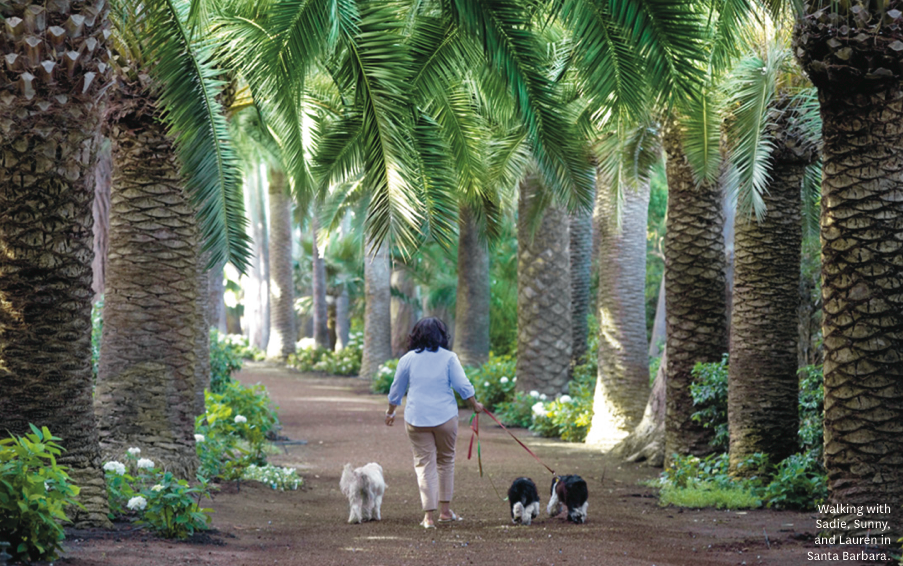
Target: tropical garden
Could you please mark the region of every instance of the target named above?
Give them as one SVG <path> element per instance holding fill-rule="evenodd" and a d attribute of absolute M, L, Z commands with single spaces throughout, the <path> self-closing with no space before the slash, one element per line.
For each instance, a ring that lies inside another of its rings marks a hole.
<path fill-rule="evenodd" d="M 16 561 L 54 560 L 71 526 L 109 529 L 132 522 L 165 538 L 185 539 L 210 527 L 212 514 L 204 502 L 220 484 L 251 482 L 293 492 L 306 483 L 295 469 L 267 463 L 282 435 L 279 414 L 265 387 L 234 379 L 244 362 L 364 381 L 373 394 L 386 394 L 414 321 L 432 315 L 448 323 L 453 348 L 486 408 L 518 433 L 584 444 L 614 461 L 664 468 L 651 486 L 664 506 L 809 510 L 839 505 L 824 535 L 869 536 L 855 508 L 888 504 L 888 530 L 872 547 L 899 558 L 903 510 L 903 73 L 903 2 L 895 0 L 75 0 L 0 0 L 0 369 L 0 539 Z"/>

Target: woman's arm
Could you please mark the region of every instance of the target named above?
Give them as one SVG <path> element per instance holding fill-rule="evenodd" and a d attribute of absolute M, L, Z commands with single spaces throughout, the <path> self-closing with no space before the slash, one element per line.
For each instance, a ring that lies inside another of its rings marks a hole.
<path fill-rule="evenodd" d="M 473 396 L 465 400 L 471 406 L 475 413 L 483 412 L 484 408 L 480 402 L 476 401 L 475 396 Z"/>
<path fill-rule="evenodd" d="M 394 422 L 396 407 L 400 405 L 403 397 L 406 393 L 408 387 L 409 377 L 409 373 L 406 359 L 402 358 L 399 362 L 396 371 L 388 396 L 388 409 L 386 412 L 386 425 L 391 427 Z"/>

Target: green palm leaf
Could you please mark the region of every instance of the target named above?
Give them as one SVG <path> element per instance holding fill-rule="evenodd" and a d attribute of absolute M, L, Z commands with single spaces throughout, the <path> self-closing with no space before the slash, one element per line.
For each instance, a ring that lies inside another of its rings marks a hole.
<path fill-rule="evenodd" d="M 157 61 L 151 70 L 161 86 L 159 96 L 164 111 L 162 117 L 174 139 L 187 189 L 198 210 L 206 249 L 211 252 L 210 266 L 229 261 L 241 271 L 247 267 L 250 254 L 249 239 L 245 233 L 246 220 L 244 215 L 241 183 L 236 157 L 230 145 L 229 130 L 221 108 L 216 98 L 222 84 L 217 78 L 221 73 L 214 65 L 214 47 L 211 41 L 192 41 L 187 26 L 189 3 L 185 0 L 154 0 L 143 4 L 147 14 L 148 29 L 153 31 L 149 38 L 149 59 Z"/>

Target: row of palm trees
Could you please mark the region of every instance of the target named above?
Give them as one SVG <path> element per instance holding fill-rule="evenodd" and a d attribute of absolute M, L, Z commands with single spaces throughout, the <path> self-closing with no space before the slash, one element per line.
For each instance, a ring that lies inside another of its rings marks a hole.
<path fill-rule="evenodd" d="M 795 271 L 799 253 L 767 250 L 799 248 L 796 190 L 814 150 L 786 131 L 799 116 L 773 84 L 733 109 L 730 120 L 743 130 L 731 159 L 722 161 L 721 118 L 713 101 L 751 23 L 794 18 L 794 52 L 818 91 L 822 120 L 826 466 L 832 500 L 856 504 L 881 496 L 899 515 L 903 500 L 898 425 L 903 405 L 900 381 L 900 200 L 897 196 L 900 85 L 897 1 L 848 4 L 814 0 L 785 13 L 780 2 L 673 0 L 561 0 L 556 2 L 275 0 L 261 3 L 158 1 L 136 5 L 123 0 L 110 7 L 104 1 L 46 5 L 20 1 L 3 4 L 5 72 L 0 98 L 3 268 L 0 355 L 5 374 L 0 420 L 8 431 L 22 433 L 30 421 L 55 427 L 67 441 L 67 462 L 85 487 L 92 519 L 102 521 L 103 503 L 89 361 L 92 166 L 104 127 L 113 141 L 114 187 L 110 237 L 126 247 L 111 249 L 105 301 L 123 316 L 104 333 L 98 400 L 101 440 L 110 448 L 153 433 L 153 445 L 185 445 L 172 465 L 193 468 L 189 422 L 204 380 L 201 329 L 208 327 L 198 266 L 248 262 L 237 165 L 225 113 L 217 99 L 223 67 L 231 68 L 246 86 L 297 203 L 362 202 L 367 211 L 367 293 L 387 288 L 389 242 L 409 258 L 427 239 L 447 243 L 457 236 L 479 259 L 463 275 L 459 328 L 488 329 L 476 316 L 489 311 L 482 243 L 496 231 L 501 189 L 519 184 L 520 279 L 518 384 L 524 388 L 561 388 L 572 353 L 568 211 L 586 211 L 611 193 L 595 189 L 591 142 L 611 137 L 624 148 L 654 115 L 668 160 L 669 202 L 665 287 L 668 317 L 665 454 L 706 452 L 707 433 L 690 420 L 689 369 L 696 361 L 716 361 L 728 347 L 720 181 L 732 182 L 761 218 L 740 222 L 731 332 L 731 461 L 755 450 L 780 455 L 793 420 L 795 363 L 771 354 L 787 349 L 785 292 L 795 285 L 770 276 Z M 640 420 L 646 389 L 625 378 L 628 364 L 618 359 L 619 339 L 600 346 L 597 415 L 609 415 L 622 436 Z M 643 142 L 629 152 L 599 150 L 596 162 L 614 187 L 643 184 Z M 373 299 L 365 317 L 364 376 L 392 354 L 380 301 Z M 488 335 L 462 339 L 468 360 L 484 360 Z M 161 384 L 155 395 L 130 405 L 139 380 Z M 164 432 L 135 419 L 148 413 L 169 424 Z M 603 322 L 617 312 L 610 302 L 599 300 Z M 763 77 L 781 65 L 761 56 Z M 553 241 L 550 255 L 532 245 Z M 165 307 L 169 314 L 158 322 L 151 314 Z M 780 114 L 770 127 L 761 117 Z"/>

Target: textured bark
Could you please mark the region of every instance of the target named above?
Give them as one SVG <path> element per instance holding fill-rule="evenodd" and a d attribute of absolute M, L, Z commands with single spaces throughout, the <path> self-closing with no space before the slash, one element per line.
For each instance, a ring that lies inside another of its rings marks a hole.
<path fill-rule="evenodd" d="M 199 360 L 197 356 L 199 232 L 195 211 L 185 192 L 175 152 L 146 87 L 124 85 L 117 93 L 116 112 L 109 129 L 114 163 L 110 221 L 110 248 L 106 281 L 103 333 L 95 399 L 101 447 L 105 458 L 118 460 L 131 445 L 142 449 L 142 454 L 180 477 L 192 478 L 198 465 L 194 439 L 194 420 L 198 410 L 196 399 Z"/>
<path fill-rule="evenodd" d="M 644 462 L 653 467 L 662 467 L 664 460 L 665 421 L 667 384 L 667 349 L 663 349 L 661 362 L 655 377 L 642 419 L 633 431 L 612 449 L 611 453 L 630 462 Z"/>
<path fill-rule="evenodd" d="M 292 245 L 292 199 L 289 193 L 285 174 L 280 170 L 274 168 L 269 170 L 269 261 L 270 265 L 269 276 L 270 327 L 267 348 L 267 357 L 276 360 L 284 360 L 295 351 L 296 333 L 294 307 L 294 291 Z"/>
<path fill-rule="evenodd" d="M 588 316 L 591 306 L 591 267 L 593 260 L 593 211 L 578 211 L 570 214 L 570 263 L 571 279 L 573 344 L 572 349 L 572 365 L 581 364 L 587 352 Z M 644 240 L 645 238 L 645 223 L 644 225 Z"/>
<path fill-rule="evenodd" d="M 542 213 L 542 219 L 534 235 L 526 220 L 542 181 L 536 172 L 527 175 L 520 183 L 517 232 L 518 244 L 518 352 L 516 366 L 518 388 L 524 391 L 534 390 L 551 395 L 560 394 L 568 382 L 572 346 L 570 262 L 568 217 L 566 212 L 556 204 L 549 205 Z"/>
<path fill-rule="evenodd" d="M 392 336 L 392 354 L 394 358 L 399 358 L 408 351 L 408 337 L 415 322 L 415 313 L 411 302 L 414 298 L 415 290 L 415 284 L 406 268 L 399 264 L 391 270 L 390 280 L 392 289 L 404 297 L 391 296 L 390 309 Z"/>
<path fill-rule="evenodd" d="M 94 293 L 94 302 L 98 301 L 103 294 L 105 267 L 109 244 L 109 216 L 112 168 L 111 147 L 109 143 L 103 143 L 98 153 L 95 171 L 95 191 L 93 205 L 93 211 L 94 259 L 92 263 L 92 269 L 93 273 L 92 286 Z"/>
<path fill-rule="evenodd" d="M 79 497 L 87 510 L 69 509 L 70 517 L 83 524 L 108 525 L 106 496 L 93 411 L 90 333 L 91 327 L 94 174 L 104 93 L 109 84 L 107 3 L 100 1 L 51 3 L 16 0 L 1 3 L 3 68 L 0 72 L 0 216 L 0 304 L 0 430 L 18 435 L 30 432 L 29 423 L 48 427 L 67 451 L 58 459 L 82 490 Z M 79 54 L 73 62 L 68 56 L 69 52 Z"/>
<path fill-rule="evenodd" d="M 350 333 L 349 294 L 347 288 L 343 285 L 340 293 L 336 298 L 336 304 L 335 308 L 336 314 L 336 344 L 335 348 L 337 351 L 342 349 L 348 344 Z"/>
<path fill-rule="evenodd" d="M 653 326 L 649 343 L 648 355 L 650 359 L 659 357 L 664 350 L 664 345 L 666 338 L 666 323 L 665 280 L 663 276 L 660 285 L 658 297 L 656 304 L 656 311 Z"/>
<path fill-rule="evenodd" d="M 735 233 L 735 264 L 730 349 L 728 411 L 730 438 L 730 462 L 732 473 L 743 474 L 737 465 L 757 452 L 768 454 L 772 462 L 778 462 L 797 451 L 796 437 L 799 426 L 798 409 L 797 347 L 801 238 L 801 189 L 806 163 L 798 161 L 775 160 L 772 179 L 764 198 L 768 213 L 760 224 L 755 217 L 738 218 Z"/>
<path fill-rule="evenodd" d="M 646 335 L 645 294 L 646 231 L 649 197 L 649 184 L 644 182 L 635 190 L 626 190 L 623 199 L 620 226 L 618 224 L 616 196 L 609 187 L 598 187 L 597 198 L 600 203 L 599 279 L 597 309 L 599 328 L 598 371 L 594 398 L 594 414 L 586 442 L 608 449 L 627 436 L 641 420 L 649 395 L 648 345 Z"/>
<path fill-rule="evenodd" d="M 328 349 L 330 345 L 328 331 L 327 292 L 325 261 L 317 243 L 317 235 L 319 231 L 319 223 L 315 213 L 311 219 L 311 227 L 313 235 L 312 248 L 312 262 L 313 327 L 313 336 L 318 347 Z"/>
<path fill-rule="evenodd" d="M 903 92 L 899 73 L 902 56 L 896 49 L 901 37 L 898 25 L 887 26 L 888 15 L 901 8 L 901 1 L 862 4 L 855 17 L 844 8 L 836 21 L 810 14 L 798 21 L 794 39 L 797 56 L 818 89 L 823 125 L 823 174 L 821 219 L 825 413 L 824 418 L 824 455 L 830 503 L 866 507 L 862 516 L 850 513 L 831 516 L 848 521 L 847 533 L 855 536 L 866 535 L 866 528 L 854 526 L 853 520 L 889 520 L 890 531 L 881 533 L 893 542 L 903 533 L 903 362 L 903 186 Z M 841 22 L 849 28 L 850 41 L 836 42 Z M 891 514 L 880 515 L 866 506 L 888 504 Z"/>
<path fill-rule="evenodd" d="M 690 419 L 694 410 L 689 388 L 692 367 L 698 362 L 708 363 L 720 361 L 727 348 L 723 222 L 721 191 L 716 183 L 696 183 L 682 148 L 679 131 L 672 127 L 666 133 L 663 140 L 667 157 L 668 203 L 665 250 L 666 330 L 666 345 L 668 352 L 665 462 L 666 466 L 673 454 L 707 455 L 712 449 L 709 444 L 713 431 Z"/>
<path fill-rule="evenodd" d="M 209 286 L 210 273 L 207 269 L 211 253 L 202 251 L 203 238 L 199 230 L 198 245 L 198 261 L 196 265 L 197 281 L 197 296 L 195 305 L 196 311 L 195 349 L 197 357 L 195 387 L 195 414 L 200 415 L 206 411 L 204 391 L 209 388 L 211 377 L 210 344 L 210 329 L 211 325 L 208 290 Z"/>
<path fill-rule="evenodd" d="M 466 207 L 461 207 L 459 221 L 459 237 L 457 262 L 458 276 L 455 319 L 458 323 L 455 350 L 464 366 L 478 367 L 488 361 L 490 346 L 490 261 L 486 239 L 480 233 L 472 212 Z"/>
<path fill-rule="evenodd" d="M 377 372 L 379 365 L 392 358 L 390 302 L 390 272 L 388 244 L 384 244 L 375 250 L 369 244 L 365 258 L 365 293 L 364 338 L 360 378 L 370 380 Z"/>

